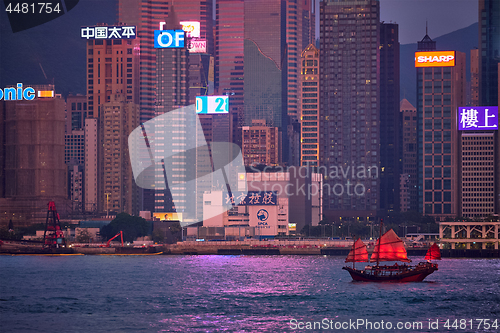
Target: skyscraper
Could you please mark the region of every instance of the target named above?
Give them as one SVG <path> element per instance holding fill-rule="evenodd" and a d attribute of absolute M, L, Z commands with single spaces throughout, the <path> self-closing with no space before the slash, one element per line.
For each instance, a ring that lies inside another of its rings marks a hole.
<path fill-rule="evenodd" d="M 302 52 L 301 57 L 300 113 L 301 127 L 301 166 L 319 166 L 319 113 L 319 73 L 320 63 L 319 50 L 313 44 L 309 44 Z"/>
<path fill-rule="evenodd" d="M 189 54 L 186 46 L 182 48 L 158 48 L 156 57 L 157 79 L 156 83 L 157 91 L 157 100 L 155 108 L 155 117 L 188 105 L 189 101 Z M 165 168 L 179 171 L 177 176 L 180 181 L 176 187 L 158 190 L 155 191 L 155 212 L 171 212 L 173 208 L 173 197 L 177 197 L 185 195 L 186 187 L 181 183 L 184 181 L 186 168 L 185 162 L 176 162 L 171 163 L 182 163 L 177 165 L 165 165 Z M 184 117 L 179 116 L 176 121 L 175 125 L 178 129 L 179 134 L 174 136 L 172 144 L 178 146 L 180 150 L 185 144 L 185 139 L 188 130 L 184 121 Z M 173 30 L 181 28 L 177 15 L 176 7 L 172 6 L 164 28 L 166 30 Z M 164 140 L 167 135 L 162 128 L 157 128 L 154 134 L 155 140 Z M 162 184 L 167 184 L 162 174 L 156 173 L 155 183 Z M 178 204 L 175 208 L 179 214 L 185 207 L 185 204 Z M 163 150 L 159 150 L 154 153 L 161 159 L 164 152 Z"/>
<path fill-rule="evenodd" d="M 400 104 L 400 144 L 401 171 L 400 178 L 400 211 L 418 211 L 417 172 L 418 159 L 417 156 L 417 116 L 416 109 L 407 99 L 403 99 Z"/>
<path fill-rule="evenodd" d="M 126 95 L 122 94 L 113 94 L 109 102 L 103 103 L 102 116 L 102 144 L 103 142 L 102 155 L 103 164 L 102 171 L 102 179 L 99 184 L 102 189 L 103 196 L 101 205 L 106 211 L 123 212 L 131 214 L 138 215 L 139 211 L 139 193 L 133 177 L 130 158 L 128 150 L 128 136 L 139 124 L 139 114 L 138 105 L 126 100 Z"/>
<path fill-rule="evenodd" d="M 457 107 L 465 105 L 466 89 L 465 54 L 457 51 L 435 51 L 435 43 L 427 34 L 419 44 L 418 51 L 415 55 L 415 64 L 417 72 L 417 115 L 418 119 L 417 128 L 418 182 L 419 211 L 427 215 L 433 216 L 438 219 L 448 216 L 456 216 L 460 214 L 460 190 L 458 178 L 460 174 L 459 154 L 460 150 L 459 135 L 457 128 Z M 446 61 L 437 61 L 437 59 L 446 59 Z"/>
<path fill-rule="evenodd" d="M 380 210 L 387 211 L 399 210 L 399 184 L 400 178 L 399 145 L 399 133 L 400 129 L 399 122 L 400 107 L 399 98 L 400 77 L 399 72 L 399 52 L 398 25 L 393 23 L 380 23 L 380 30 L 380 130 Z"/>
<path fill-rule="evenodd" d="M 479 0 L 479 7 L 478 5 L 479 15 L 478 19 L 479 25 L 479 58 L 480 62 L 479 71 L 479 95 L 480 105 L 487 106 L 498 105 L 498 64 L 500 61 L 500 2 L 496 0 Z"/>
<path fill-rule="evenodd" d="M 126 95 L 126 100 L 135 103 L 139 102 L 139 51 L 137 39 L 89 39 L 87 42 L 87 97 L 88 117 L 93 118 L 99 118 L 102 104 L 110 101 L 112 94 L 119 93 Z"/>
<path fill-rule="evenodd" d="M 380 119 L 379 108 L 380 102 L 379 91 L 380 77 L 379 48 L 380 44 L 379 13 L 379 4 L 378 0 L 348 1 L 338 1 L 328 0 L 320 3 L 320 106 L 321 113 L 320 122 L 320 166 L 325 176 L 324 197 L 325 214 L 337 219 L 342 216 L 365 218 L 374 217 L 380 205 L 380 181 L 378 172 L 380 164 Z"/>
<path fill-rule="evenodd" d="M 160 22 L 165 21 L 173 5 L 176 9 L 177 16 L 180 21 L 200 21 L 200 39 L 207 39 L 207 50 L 208 54 L 213 54 L 213 30 L 212 11 L 213 0 L 195 0 L 169 1 L 161 0 L 157 1 L 147 0 L 119 0 L 118 7 L 118 17 L 119 21 L 131 25 L 136 25 L 140 44 L 140 91 L 139 89 L 140 98 L 139 102 L 141 113 L 141 123 L 154 117 L 155 112 L 156 90 L 156 52 L 153 39 L 154 30 L 158 30 Z M 190 63 L 195 64 L 194 60 Z"/>

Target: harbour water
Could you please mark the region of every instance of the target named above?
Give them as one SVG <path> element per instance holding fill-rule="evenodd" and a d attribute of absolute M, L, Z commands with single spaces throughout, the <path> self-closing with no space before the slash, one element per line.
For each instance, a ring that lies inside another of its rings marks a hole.
<path fill-rule="evenodd" d="M 395 332 L 448 332 L 444 325 L 449 318 L 450 331 L 465 332 L 500 332 L 500 259 L 444 259 L 439 262 L 439 270 L 420 283 L 373 283 L 353 282 L 347 272 L 341 269 L 344 257 L 325 256 L 200 256 L 75 256 L 59 257 L 31 256 L 0 256 L 0 332 L 257 332 L 324 331 Z M 498 328 L 492 327 L 497 319 Z M 415 262 L 422 258 L 410 258 Z M 488 323 L 477 319 L 489 319 Z M 451 327 L 456 319 L 456 328 Z"/>

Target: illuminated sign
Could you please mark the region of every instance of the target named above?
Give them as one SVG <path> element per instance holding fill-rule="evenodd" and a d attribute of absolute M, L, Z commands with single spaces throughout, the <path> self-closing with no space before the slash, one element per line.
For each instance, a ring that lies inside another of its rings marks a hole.
<path fill-rule="evenodd" d="M 200 36 L 200 22 L 196 21 L 184 21 L 179 23 L 182 25 L 182 29 L 186 32 L 186 37 L 195 38 L 199 38 Z"/>
<path fill-rule="evenodd" d="M 81 27 L 81 38 L 84 39 L 136 39 L 136 26 L 93 26 L 91 27 Z"/>
<path fill-rule="evenodd" d="M 184 48 L 185 32 L 182 30 L 154 30 L 154 48 Z"/>
<path fill-rule="evenodd" d="M 206 40 L 192 40 L 188 42 L 188 49 L 190 53 L 206 53 Z"/>
<path fill-rule="evenodd" d="M 0 88 L 0 100 L 2 100 L 2 97 L 5 101 L 14 100 L 33 100 L 35 97 L 35 89 L 31 87 L 27 87 L 23 89 L 23 84 L 18 82 L 16 87 L 9 87 L 4 89 L 3 92 Z"/>
<path fill-rule="evenodd" d="M 161 212 L 155 212 L 154 214 L 153 212 L 153 217 L 158 219 L 161 221 L 177 221 L 182 222 L 182 213 L 178 213 L 168 212 L 169 213 Z"/>
<path fill-rule="evenodd" d="M 289 231 L 296 231 L 296 223 L 289 223 L 288 226 Z"/>
<path fill-rule="evenodd" d="M 415 67 L 451 67 L 455 66 L 455 51 L 430 51 L 426 52 L 415 52 Z"/>
<path fill-rule="evenodd" d="M 459 122 L 458 130 L 473 130 L 477 131 L 488 130 L 498 130 L 498 106 L 487 106 L 485 107 L 459 107 L 458 118 L 458 124 Z"/>
<path fill-rule="evenodd" d="M 195 100 L 196 110 L 196 114 L 221 114 L 228 113 L 229 107 L 228 109 L 229 100 L 228 96 L 222 95 L 224 96 L 197 96 Z"/>
<path fill-rule="evenodd" d="M 275 191 L 254 191 L 242 192 L 236 191 L 229 194 L 229 192 L 224 192 L 224 204 L 229 205 L 256 206 L 262 205 L 264 206 L 277 205 L 277 195 Z"/>

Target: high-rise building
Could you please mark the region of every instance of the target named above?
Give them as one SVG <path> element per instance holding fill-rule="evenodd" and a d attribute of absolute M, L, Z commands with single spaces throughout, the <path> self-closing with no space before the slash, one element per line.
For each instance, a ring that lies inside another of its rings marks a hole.
<path fill-rule="evenodd" d="M 400 108 L 399 97 L 400 78 L 399 71 L 399 52 L 398 25 L 394 23 L 380 23 L 380 30 L 380 125 L 379 129 L 380 133 L 380 209 L 384 211 L 390 211 L 399 210 L 399 191 L 400 173 L 399 150 L 399 134 L 400 130 L 399 121 Z"/>
<path fill-rule="evenodd" d="M 300 109 L 301 131 L 301 166 L 318 166 L 319 158 L 319 113 L 319 71 L 320 65 L 319 50 L 313 44 L 309 44 L 301 54 L 301 66 Z"/>
<path fill-rule="evenodd" d="M 85 150 L 84 193 L 84 205 L 83 210 L 86 212 L 90 212 L 95 213 L 102 210 L 101 202 L 100 201 L 102 197 L 99 186 L 102 176 L 99 172 L 99 160 L 102 159 L 102 151 L 98 148 L 103 145 L 98 136 L 98 119 L 94 118 L 90 118 L 85 120 L 85 127 L 84 131 L 85 139 Z"/>
<path fill-rule="evenodd" d="M 118 21 L 137 26 L 137 32 L 140 45 L 140 68 L 139 73 L 140 79 L 139 102 L 141 113 L 141 123 L 154 117 L 155 113 L 156 91 L 156 52 L 153 39 L 154 30 L 159 30 L 160 22 L 164 22 L 170 11 L 173 5 L 176 8 L 177 16 L 180 21 L 196 21 L 200 22 L 200 39 L 205 39 L 207 42 L 207 54 L 213 54 L 213 24 L 212 17 L 213 0 L 185 0 L 172 2 L 163 0 L 156 1 L 150 0 L 119 0 L 118 5 Z M 199 63 L 192 58 L 191 65 Z M 193 58 L 199 58 L 198 54 Z"/>
<path fill-rule="evenodd" d="M 278 131 L 277 127 L 272 127 L 266 126 L 265 120 L 252 120 L 252 126 L 242 126 L 242 152 L 245 165 L 259 164 L 270 165 L 278 165 Z"/>
<path fill-rule="evenodd" d="M 461 172 L 459 177 L 460 187 L 461 210 L 458 215 L 471 218 L 490 216 L 497 212 L 495 208 L 496 195 L 499 191 L 495 189 L 495 180 L 498 176 L 498 172 L 495 167 L 495 145 L 497 133 L 492 131 L 486 132 L 473 132 L 463 131 L 460 136 L 461 146 Z"/>
<path fill-rule="evenodd" d="M 126 100 L 136 104 L 139 100 L 139 44 L 137 39 L 89 39 L 87 42 L 87 97 L 88 117 L 93 118 L 99 118 L 102 104 L 110 101 L 112 94 L 119 93 L 126 95 Z"/>
<path fill-rule="evenodd" d="M 480 62 L 479 71 L 479 97 L 480 105 L 487 106 L 498 105 L 498 100 L 499 96 L 498 89 L 498 64 L 500 61 L 500 2 L 497 0 L 479 0 L 478 10 L 479 14 L 478 20 L 479 24 L 479 58 Z"/>
<path fill-rule="evenodd" d="M 239 126 L 250 126 L 254 119 L 265 119 L 268 126 L 279 128 L 282 145 L 282 160 L 287 163 L 289 159 L 288 130 L 288 114 L 292 113 L 296 121 L 299 114 L 300 82 L 300 53 L 314 38 L 314 19 L 312 13 L 312 1 L 284 0 L 261 0 L 250 1 L 217 0 L 216 51 L 215 63 L 216 69 L 215 86 L 220 94 L 230 95 L 230 111 L 238 115 Z"/>
<path fill-rule="evenodd" d="M 55 201 L 61 214 L 65 212 L 67 194 L 66 185 L 66 168 L 64 162 L 64 125 L 65 103 L 59 94 L 54 96 L 55 89 L 53 85 L 33 85 L 34 96 L 32 100 L 13 99 L 0 101 L 1 135 L 0 143 L 2 143 L 0 163 L 3 189 L 1 194 L 0 205 L 4 219 L 8 216 L 17 226 L 44 221 L 48 201 Z M 41 92 L 51 92 L 45 97 L 38 97 L 45 95 Z"/>
<path fill-rule="evenodd" d="M 102 114 L 102 174 L 102 179 L 99 183 L 103 194 L 101 207 L 108 212 L 112 211 L 117 213 L 124 212 L 131 214 L 138 215 L 139 211 L 139 192 L 134 180 L 128 148 L 128 136 L 139 124 L 139 112 L 138 105 L 126 100 L 126 94 L 113 94 L 109 102 L 103 103 Z"/>
<path fill-rule="evenodd" d="M 427 34 L 419 44 L 418 51 L 423 53 L 416 53 L 417 87 L 417 143 L 419 212 L 440 219 L 450 215 L 454 217 L 460 214 L 460 187 L 458 179 L 460 174 L 460 143 L 457 125 L 457 107 L 465 105 L 466 89 L 465 54 L 457 51 L 435 51 L 435 43 Z M 447 59 L 444 61 L 437 61 L 437 59 Z"/>
<path fill-rule="evenodd" d="M 78 94 L 76 95 L 70 95 L 66 98 L 66 121 L 65 130 L 67 134 L 73 130 L 82 130 L 84 127 L 84 123 L 87 116 L 87 96 Z"/>
<path fill-rule="evenodd" d="M 157 100 L 155 110 L 155 116 L 159 116 L 165 113 L 174 111 L 189 104 L 189 53 L 186 46 L 183 48 L 158 48 L 156 57 L 157 79 L 156 83 L 157 91 Z M 182 182 L 185 178 L 186 167 L 185 163 L 177 165 L 169 164 L 167 160 L 165 167 L 178 172 L 179 184 L 173 188 L 168 188 L 155 191 L 154 202 L 155 212 L 169 212 L 173 211 L 173 198 L 184 196 L 187 189 Z M 188 129 L 183 117 L 178 117 L 174 126 L 178 128 L 179 135 L 176 135 L 172 145 L 179 146 L 180 150 L 185 144 Z M 169 30 L 181 29 L 176 10 L 172 7 L 168 17 L 165 21 L 165 25 L 164 29 Z M 163 128 L 158 128 L 154 133 L 155 140 L 165 140 L 165 134 Z M 155 181 L 158 185 L 167 183 L 162 174 L 157 172 Z M 185 207 L 186 203 L 180 204 L 179 199 L 175 208 L 180 213 Z M 154 151 L 160 160 L 163 158 L 164 150 Z M 182 162 L 172 162 L 170 163 L 184 163 Z"/>
<path fill-rule="evenodd" d="M 301 93 L 300 88 L 300 61 L 301 53 L 309 44 L 314 43 L 315 37 L 315 25 L 314 0 L 287 0 L 286 5 L 286 38 L 287 48 L 286 52 L 287 70 L 287 102 L 288 114 L 291 119 L 297 120 L 300 116 L 300 97 Z"/>
<path fill-rule="evenodd" d="M 379 111 L 380 57 L 379 0 L 341 1 L 328 0 L 320 3 L 320 139 L 320 166 L 325 177 L 324 192 L 324 202 L 325 214 L 335 219 L 343 217 L 366 219 L 375 216 L 380 206 L 380 181 L 379 177 L 380 155 L 380 116 Z"/>
<path fill-rule="evenodd" d="M 470 70 L 471 74 L 470 89 L 470 105 L 475 106 L 480 106 L 479 95 L 479 49 L 472 49 L 470 52 Z"/>
<path fill-rule="evenodd" d="M 404 212 L 407 211 L 418 211 L 417 171 L 418 160 L 417 155 L 417 114 L 416 109 L 407 99 L 403 99 L 400 104 L 400 114 L 399 118 L 400 122 L 400 153 L 401 163 L 400 186 L 400 210 Z"/>

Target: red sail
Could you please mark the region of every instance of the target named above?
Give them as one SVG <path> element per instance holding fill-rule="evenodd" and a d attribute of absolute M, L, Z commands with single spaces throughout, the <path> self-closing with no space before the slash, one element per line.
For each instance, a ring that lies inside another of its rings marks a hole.
<path fill-rule="evenodd" d="M 353 245 L 350 252 L 347 257 L 345 261 L 346 263 L 349 262 L 368 262 L 368 254 L 366 245 L 364 244 L 362 240 L 358 238 L 358 239 Z"/>
<path fill-rule="evenodd" d="M 440 250 L 437 244 L 435 242 L 428 250 L 425 256 L 425 260 L 441 260 L 441 255 Z"/>
<path fill-rule="evenodd" d="M 370 262 L 385 261 L 393 261 L 412 262 L 407 257 L 407 253 L 403 242 L 395 233 L 391 228 L 390 230 L 381 236 L 377 242 L 373 253 L 370 259 Z"/>

